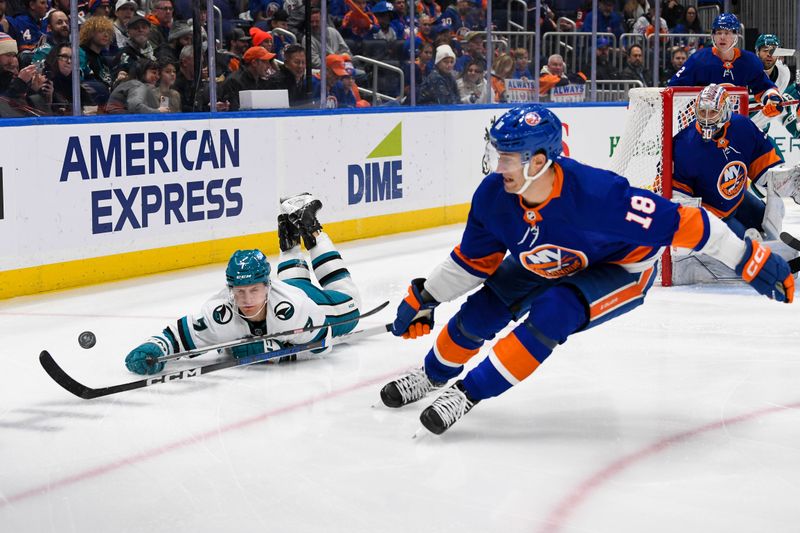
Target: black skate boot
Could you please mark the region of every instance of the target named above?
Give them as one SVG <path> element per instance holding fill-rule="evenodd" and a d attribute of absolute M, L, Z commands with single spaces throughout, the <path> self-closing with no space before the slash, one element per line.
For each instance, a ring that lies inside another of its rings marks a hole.
<path fill-rule="evenodd" d="M 281 199 L 281 210 L 288 215 L 290 221 L 297 225 L 300 231 L 306 249 L 312 249 L 316 244 L 316 239 L 314 233 L 322 230 L 322 226 L 318 220 L 316 214 L 322 207 L 321 201 L 315 198 L 309 193 L 302 193 L 297 195 Z"/>
<path fill-rule="evenodd" d="M 278 230 L 279 244 L 281 251 L 286 252 L 299 244 L 301 237 L 301 233 L 299 228 L 289 220 L 289 216 L 286 214 L 280 214 L 278 217 Z"/>
<path fill-rule="evenodd" d="M 421 399 L 430 392 L 439 388 L 443 387 L 446 383 L 436 383 L 431 381 L 428 377 L 423 368 L 419 368 L 385 385 L 380 392 L 381 399 L 387 407 L 398 408 Z"/>
<path fill-rule="evenodd" d="M 450 387 L 445 390 L 434 402 L 421 413 L 420 420 L 424 427 L 433 433 L 439 435 L 443 433 L 477 404 L 480 400 L 473 400 L 469 398 L 463 386 L 462 380 L 459 380 Z"/>

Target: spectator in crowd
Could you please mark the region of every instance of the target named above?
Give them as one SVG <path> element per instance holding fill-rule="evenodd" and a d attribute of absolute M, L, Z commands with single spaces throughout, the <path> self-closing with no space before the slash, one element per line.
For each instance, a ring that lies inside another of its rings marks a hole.
<path fill-rule="evenodd" d="M 441 29 L 446 29 L 455 34 L 461 34 L 471 30 L 480 28 L 482 22 L 485 26 L 485 21 L 480 20 L 474 4 L 472 0 L 456 0 L 455 5 L 450 4 L 438 18 L 435 25 Z"/>
<path fill-rule="evenodd" d="M 187 45 L 181 50 L 178 71 L 174 88 L 180 95 L 182 112 L 205 111 L 210 110 L 210 103 L 208 77 L 208 69 L 206 65 L 206 56 L 204 52 L 201 59 L 200 83 L 196 84 L 196 75 L 194 69 L 194 51 L 192 45 Z M 227 111 L 229 103 L 222 101 L 216 101 L 215 105 L 216 111 Z M 203 47 L 205 53 L 205 43 Z"/>
<path fill-rule="evenodd" d="M 322 26 L 321 25 L 321 14 L 318 8 L 312 8 L 310 16 L 311 26 L 311 60 L 312 68 L 321 68 L 321 44 L 320 39 Z M 332 54 L 336 55 L 351 54 L 349 47 L 340 33 L 331 25 L 326 25 L 326 56 Z M 305 48 L 306 42 L 304 36 L 301 43 Z"/>
<path fill-rule="evenodd" d="M 264 30 L 262 30 L 256 27 L 251 27 L 249 31 L 251 38 L 251 46 L 259 46 L 272 53 L 273 51 L 273 38 L 272 34 Z"/>
<path fill-rule="evenodd" d="M 650 7 L 645 14 L 638 18 L 634 24 L 633 28 L 633 32 L 642 35 L 648 36 L 654 33 L 655 29 L 655 13 L 654 8 Z M 664 34 L 668 33 L 668 28 L 666 20 L 662 17 L 660 17 L 660 33 Z"/>
<path fill-rule="evenodd" d="M 11 30 L 11 24 L 9 20 L 7 9 L 7 4 L 6 0 L 0 0 L 0 32 L 8 34 Z"/>
<path fill-rule="evenodd" d="M 509 54 L 502 54 L 493 62 L 493 71 L 491 75 L 491 79 L 493 94 L 493 102 L 498 103 L 505 102 L 507 98 L 506 93 L 505 80 L 510 79 L 514 69 L 514 58 Z"/>
<path fill-rule="evenodd" d="M 177 71 L 177 64 L 163 60 L 159 62 L 159 80 L 156 92 L 159 97 L 159 107 L 164 108 L 168 108 L 170 113 L 176 113 L 181 112 L 181 99 L 180 95 L 173 87 L 176 81 Z"/>
<path fill-rule="evenodd" d="M 439 4 L 434 0 L 421 0 L 417 2 L 416 12 L 421 13 L 435 20 L 442 14 L 441 8 Z M 422 15 L 419 17 L 422 18 Z"/>
<path fill-rule="evenodd" d="M 435 19 L 428 15 L 422 15 L 419 20 L 418 30 L 416 36 L 420 38 L 423 43 L 430 43 L 432 44 L 435 37 L 435 32 L 433 32 L 433 26 Z"/>
<path fill-rule="evenodd" d="M 672 33 L 685 34 L 703 34 L 704 32 L 699 20 L 697 8 L 693 6 L 688 6 L 685 11 L 684 15 L 675 26 L 672 27 Z"/>
<path fill-rule="evenodd" d="M 542 3 L 541 8 L 540 21 L 541 33 L 544 34 L 549 32 L 560 31 L 556 22 L 556 17 L 552 9 L 546 3 Z M 535 7 L 528 7 L 528 28 L 536 28 L 535 13 Z"/>
<path fill-rule="evenodd" d="M 597 17 L 597 32 L 612 33 L 618 38 L 624 31 L 622 18 L 619 13 L 615 11 L 615 5 L 614 0 L 599 0 L 598 8 L 598 12 L 591 11 L 586 16 L 581 27 L 581 31 L 586 32 L 592 32 L 593 18 Z"/>
<path fill-rule="evenodd" d="M 662 6 L 661 13 L 667 22 L 668 26 L 671 28 L 677 25 L 684 17 L 685 9 L 679 0 L 662 0 Z"/>
<path fill-rule="evenodd" d="M 246 33 L 242 28 L 236 27 L 233 30 L 229 44 L 225 54 L 227 57 L 228 70 L 231 72 L 235 72 L 240 68 L 242 57 L 246 50 L 252 46 L 252 37 Z"/>
<path fill-rule="evenodd" d="M 270 31 L 273 37 L 273 51 L 279 59 L 283 60 L 283 48 L 285 44 L 284 41 L 285 37 L 275 30 L 279 29 L 288 31 L 288 13 L 283 9 L 278 9 L 274 14 L 270 20 L 269 18 Z"/>
<path fill-rule="evenodd" d="M 642 82 L 646 87 L 652 85 L 652 76 L 644 66 L 644 57 L 642 47 L 635 44 L 628 48 L 626 56 L 626 65 L 621 73 L 620 78 L 626 80 L 637 80 Z"/>
<path fill-rule="evenodd" d="M 370 38 L 376 40 L 382 40 L 390 43 L 397 40 L 398 36 L 391 24 L 391 22 L 394 17 L 394 8 L 392 4 L 387 1 L 379 1 L 373 6 L 372 11 L 378 21 L 379 28 L 377 32 L 371 34 Z"/>
<path fill-rule="evenodd" d="M 651 7 L 651 6 L 648 0 L 627 0 L 623 8 L 623 15 L 625 19 L 635 21 L 646 14 Z"/>
<path fill-rule="evenodd" d="M 398 39 L 404 40 L 408 38 L 410 25 L 410 18 L 408 14 L 408 9 L 406 0 L 395 0 L 392 2 L 393 8 L 393 17 L 390 23 L 392 26 Z"/>
<path fill-rule="evenodd" d="M 378 20 L 368 7 L 366 0 L 348 0 L 348 4 L 351 8 L 345 15 L 342 21 L 341 27 L 343 35 L 354 40 L 359 41 L 366 38 L 379 30 Z"/>
<path fill-rule="evenodd" d="M 434 62 L 435 68 L 427 77 L 421 86 L 417 104 L 424 105 L 438 104 L 443 105 L 456 104 L 460 103 L 460 97 L 458 87 L 455 79 L 453 75 L 455 60 L 455 54 L 450 46 L 445 44 L 437 47 Z"/>
<path fill-rule="evenodd" d="M 45 39 L 34 51 L 32 57 L 32 62 L 43 61 L 54 45 L 59 44 L 69 43 L 70 39 L 70 28 L 68 16 L 62 11 L 58 9 L 52 9 L 46 18 L 47 22 L 48 32 Z"/>
<path fill-rule="evenodd" d="M 115 40 L 118 49 L 124 48 L 127 43 L 128 36 L 127 29 L 128 24 L 138 8 L 138 4 L 133 0 L 117 0 L 115 7 L 115 18 L 114 22 Z"/>
<path fill-rule="evenodd" d="M 170 30 L 173 24 L 174 6 L 172 0 L 155 0 L 151 13 L 146 16 L 152 25 L 150 32 L 149 39 L 154 49 L 158 51 L 161 47 L 167 45 L 169 41 Z"/>
<path fill-rule="evenodd" d="M 423 42 L 418 36 L 415 40 L 415 60 L 413 65 L 415 80 L 415 98 L 419 98 L 419 89 L 432 68 L 433 50 L 432 44 Z M 404 93 L 406 103 L 410 103 L 411 64 L 408 59 L 410 54 L 410 41 L 408 38 L 404 43 L 402 51 L 402 61 L 401 65 L 404 75 Z"/>
<path fill-rule="evenodd" d="M 348 56 L 331 54 L 326 57 L 326 100 L 325 107 L 329 109 L 344 108 L 352 108 L 356 107 L 357 103 L 355 95 L 352 89 L 352 84 L 344 82 L 348 79 L 352 82 L 353 70 L 352 65 L 349 61 Z M 314 89 L 314 98 L 321 98 L 321 83 L 316 83 Z"/>
<path fill-rule="evenodd" d="M 562 56 L 558 54 L 553 54 L 548 59 L 547 65 L 543 66 L 540 73 L 539 84 L 539 92 L 540 96 L 547 95 L 551 89 L 560 83 L 567 80 L 567 76 L 565 72 L 565 64 Z"/>
<path fill-rule="evenodd" d="M 113 75 L 110 59 L 104 53 L 108 48 L 114 37 L 113 22 L 105 17 L 90 17 L 81 25 L 79 37 L 80 45 L 80 54 L 84 56 L 87 69 L 85 80 L 95 92 L 94 101 L 100 105 L 104 105 L 112 89 Z M 80 62 L 84 65 L 84 58 Z"/>
<path fill-rule="evenodd" d="M 276 55 L 259 46 L 253 46 L 243 54 L 243 66 L 225 80 L 221 90 L 221 100 L 230 102 L 229 110 L 237 112 L 240 108 L 239 92 L 246 90 L 267 90 L 266 77 L 272 67 L 271 63 Z"/>
<path fill-rule="evenodd" d="M 619 73 L 613 64 L 610 57 L 610 48 L 611 40 L 605 37 L 598 37 L 596 51 L 596 71 L 595 80 L 613 80 L 618 79 Z M 591 63 L 587 62 L 580 70 L 587 79 L 591 79 Z"/>
<path fill-rule="evenodd" d="M 149 58 L 144 57 L 137 59 L 130 70 L 130 78 L 116 86 L 109 98 L 105 111 L 110 114 L 122 114 L 126 113 L 137 114 L 162 113 L 170 112 L 168 106 L 160 106 L 160 100 L 156 91 L 156 84 L 158 80 L 159 72 L 158 64 Z"/>
<path fill-rule="evenodd" d="M 119 78 L 119 72 L 125 72 L 129 73 L 130 69 L 139 59 L 146 58 L 152 61 L 156 61 L 156 56 L 149 38 L 151 23 L 145 18 L 137 14 L 129 19 L 127 28 L 128 36 L 127 44 L 119 51 L 113 63 L 114 67 L 114 74 L 115 78 Z"/>
<path fill-rule="evenodd" d="M 54 115 L 72 115 L 72 47 L 68 44 L 55 44 L 45 58 L 45 74 L 52 84 L 52 92 L 44 95 L 46 104 L 50 109 L 50 113 Z M 92 94 L 85 85 L 80 84 L 80 98 L 82 106 L 91 106 L 95 105 Z"/>
<path fill-rule="evenodd" d="M 37 47 L 42 35 L 43 20 L 48 10 L 48 4 L 47 0 L 25 0 L 25 13 L 9 19 L 11 36 L 16 39 L 19 51 L 33 50 Z"/>
<path fill-rule="evenodd" d="M 525 79 L 529 80 L 534 78 L 529 69 L 529 58 L 527 49 L 523 48 L 518 48 L 513 51 L 513 56 L 515 60 L 515 69 L 512 78 L 515 79 Z"/>
<path fill-rule="evenodd" d="M 466 42 L 464 46 L 463 53 L 460 57 L 458 57 L 454 68 L 456 72 L 462 72 L 467 64 L 474 60 L 483 60 L 485 65 L 485 38 L 483 32 L 476 31 L 467 33 L 465 37 Z"/>
<path fill-rule="evenodd" d="M 155 50 L 156 56 L 158 60 L 164 59 L 178 63 L 180 54 L 184 47 L 192 44 L 193 38 L 193 27 L 186 23 L 181 21 L 174 21 L 168 35 L 167 41 Z M 151 27 L 149 34 L 149 41 L 152 45 L 152 39 L 153 31 Z M 147 21 L 152 21 L 152 18 L 148 18 Z"/>
<path fill-rule="evenodd" d="M 278 72 L 271 76 L 267 80 L 267 89 L 273 90 L 280 89 L 286 89 L 288 92 L 289 103 L 291 107 L 300 107 L 312 105 L 312 101 L 307 92 L 305 75 L 306 71 L 305 49 L 299 45 L 289 45 L 284 50 L 284 64 L 280 66 Z"/>
<path fill-rule="evenodd" d="M 670 64 L 663 69 L 660 74 L 660 83 L 662 86 L 666 86 L 668 81 L 681 69 L 688 57 L 687 53 L 682 47 L 677 47 L 672 50 Z"/>
<path fill-rule="evenodd" d="M 472 59 L 465 67 L 460 78 L 457 81 L 457 85 L 461 102 L 465 104 L 479 103 L 483 103 L 487 100 L 486 96 L 488 91 L 484 74 L 485 74 L 484 62 L 480 59 Z"/>
<path fill-rule="evenodd" d="M 110 11 L 111 11 L 110 0 L 89 0 L 88 7 L 88 16 L 91 17 L 99 16 L 102 17 L 109 17 Z"/>

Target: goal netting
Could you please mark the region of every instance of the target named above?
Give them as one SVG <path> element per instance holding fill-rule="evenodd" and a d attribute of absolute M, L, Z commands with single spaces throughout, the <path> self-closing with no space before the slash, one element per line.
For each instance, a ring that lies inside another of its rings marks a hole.
<path fill-rule="evenodd" d="M 616 145 L 609 169 L 627 178 L 632 185 L 651 190 L 667 198 L 672 198 L 672 137 L 691 123 L 694 118 L 694 101 L 703 87 L 673 87 L 669 88 L 638 88 L 629 90 L 629 104 L 624 132 Z M 729 100 L 733 112 L 747 115 L 748 103 L 748 93 L 746 88 L 728 86 Z M 668 247 L 662 259 L 660 271 L 661 283 L 665 286 L 672 286 L 672 256 Z"/>

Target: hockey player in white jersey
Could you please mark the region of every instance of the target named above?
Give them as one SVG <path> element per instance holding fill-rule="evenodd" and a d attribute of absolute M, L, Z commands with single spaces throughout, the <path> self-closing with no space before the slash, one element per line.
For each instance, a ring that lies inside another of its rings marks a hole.
<path fill-rule="evenodd" d="M 244 343 L 230 348 L 230 354 L 236 358 L 273 351 L 289 344 L 301 344 L 347 333 L 356 326 L 359 314 L 360 296 L 345 264 L 328 235 L 324 232 L 315 214 L 323 205 L 310 194 L 304 193 L 281 201 L 278 230 L 281 251 L 276 279 L 270 280 L 271 267 L 265 255 L 259 250 L 238 250 L 231 257 L 226 269 L 226 288 L 208 300 L 197 314 L 184 316 L 158 334 L 150 337 L 130 352 L 125 360 L 128 370 L 138 374 L 154 374 L 163 370 L 165 363 L 154 359 L 164 356 L 246 338 L 278 332 L 328 324 L 326 327 L 279 338 Z M 301 238 L 309 254 L 319 287 L 312 282 L 308 265 L 304 259 L 300 247 Z"/>

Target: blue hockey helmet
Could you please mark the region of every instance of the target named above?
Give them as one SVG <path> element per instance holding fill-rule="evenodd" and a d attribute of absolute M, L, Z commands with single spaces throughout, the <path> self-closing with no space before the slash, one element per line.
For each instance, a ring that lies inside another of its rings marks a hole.
<path fill-rule="evenodd" d="M 734 14 L 728 13 L 724 13 L 717 16 L 712 23 L 712 32 L 720 29 L 732 31 L 738 34 L 741 28 L 740 22 Z"/>
<path fill-rule="evenodd" d="M 489 140 L 492 146 L 499 152 L 517 152 L 521 154 L 523 163 L 528 163 L 535 154 L 541 151 L 551 160 L 555 160 L 562 153 L 562 126 L 560 121 L 554 113 L 540 104 L 531 104 L 512 108 L 495 121 L 489 132 Z"/>
<path fill-rule="evenodd" d="M 270 265 L 265 255 L 260 250 L 254 249 L 252 250 L 238 250 L 231 256 L 226 269 L 226 275 L 227 285 L 231 287 L 244 286 L 259 283 L 269 284 L 269 277 L 271 269 Z"/>
<path fill-rule="evenodd" d="M 779 37 L 774 34 L 761 34 L 757 39 L 755 45 L 755 50 L 757 51 L 764 47 L 781 47 L 781 43 Z"/>

